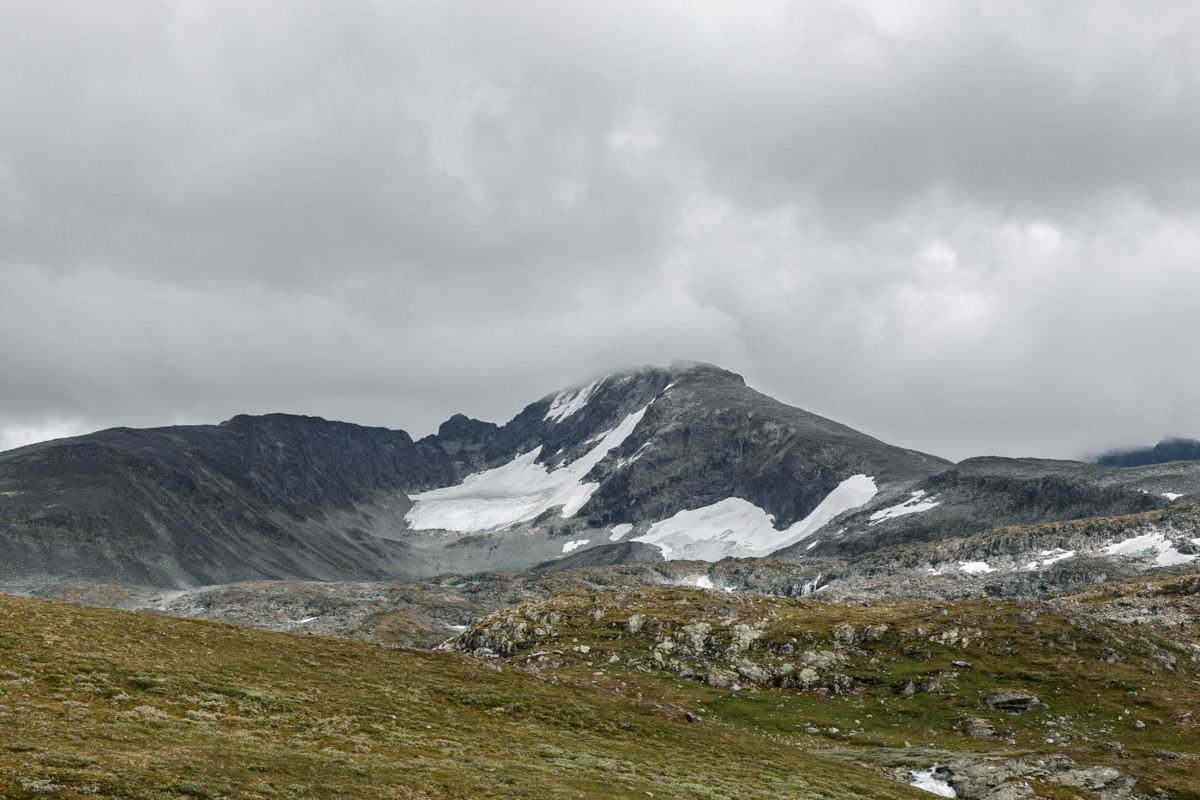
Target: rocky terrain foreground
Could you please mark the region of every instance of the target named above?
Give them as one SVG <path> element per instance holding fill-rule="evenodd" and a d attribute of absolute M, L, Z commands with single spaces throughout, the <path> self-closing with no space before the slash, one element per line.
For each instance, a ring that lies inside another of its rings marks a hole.
<path fill-rule="evenodd" d="M 59 597 L 154 610 L 151 616 L 0 595 L 0 733 L 0 796 L 222 797 L 387 796 L 387 788 L 411 797 L 920 797 L 910 783 L 967 798 L 1200 798 L 1200 733 L 1194 717 L 1200 694 L 1200 571 L 1190 564 L 1039 596 L 857 599 L 820 592 L 788 597 L 801 561 L 732 559 L 714 564 L 671 562 L 513 575 L 450 576 L 411 584 L 246 584 L 178 592 L 98 586 L 58 587 Z M 280 629 L 270 632 L 168 615 L 181 613 Z M 602 775 L 613 768 L 622 776 L 615 792 Z M 440 644 L 433 653 L 394 643 Z"/>

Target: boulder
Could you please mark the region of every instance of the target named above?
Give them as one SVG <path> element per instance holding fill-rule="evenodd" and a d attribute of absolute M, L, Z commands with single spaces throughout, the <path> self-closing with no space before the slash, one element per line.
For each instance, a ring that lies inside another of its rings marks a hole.
<path fill-rule="evenodd" d="M 993 710 L 998 711 L 1012 715 L 1016 715 L 1032 709 L 1040 705 L 1040 699 L 1033 694 L 1021 692 L 996 692 L 988 695 L 985 699 L 987 706 Z"/>
<path fill-rule="evenodd" d="M 987 720 L 980 718 L 968 718 L 963 724 L 963 733 L 974 738 L 988 738 L 995 737 L 999 731 Z"/>

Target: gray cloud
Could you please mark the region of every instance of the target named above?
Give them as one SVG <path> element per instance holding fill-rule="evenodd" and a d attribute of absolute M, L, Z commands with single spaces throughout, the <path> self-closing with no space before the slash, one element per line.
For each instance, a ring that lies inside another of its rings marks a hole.
<path fill-rule="evenodd" d="M 1200 378 L 1188 365 L 1200 323 L 1191 306 L 1200 293 L 1200 9 L 1189 3 L 878 2 L 620 3 L 158 3 L 9 3 L 0 21 L 0 446 L 97 427 L 213 421 L 236 414 L 284 410 L 427 432 L 454 411 L 502 421 L 534 397 L 607 367 L 694 357 L 729 366 L 769 393 L 894 442 L 957 458 L 982 453 L 1074 456 L 1174 433 L 1200 436 Z"/>

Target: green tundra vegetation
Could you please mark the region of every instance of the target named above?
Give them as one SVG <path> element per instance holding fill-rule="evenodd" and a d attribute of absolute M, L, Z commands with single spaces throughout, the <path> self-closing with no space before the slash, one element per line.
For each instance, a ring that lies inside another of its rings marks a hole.
<path fill-rule="evenodd" d="M 93 608 L 0 595 L 0 797 L 250 798 L 335 797 L 466 798 L 918 798 L 931 796 L 892 779 L 904 771 L 971 755 L 1007 757 L 1065 754 L 1082 766 L 1109 764 L 1135 780 L 1138 794 L 1200 799 L 1200 739 L 1191 712 L 1200 702 L 1200 641 L 1180 609 L 1197 601 L 1194 584 L 1164 581 L 1106 586 L 1050 601 L 984 599 L 849 606 L 666 586 L 579 590 L 514 606 L 485 617 L 458 637 L 459 652 L 416 650 L 351 640 L 261 631 L 217 623 Z M 990 708 L 986 700 L 1000 691 L 1038 696 L 1038 704 L 1016 715 Z M 1097 797 L 1083 788 L 1043 784 L 1036 792 L 1054 800 Z"/>
<path fill-rule="evenodd" d="M 267 632 L 208 622 L 83 607 L 0 595 L 0 797 L 252 798 L 331 797 L 468 798 L 915 798 L 923 794 L 844 761 L 814 754 L 779 737 L 733 724 L 689 724 L 677 707 L 538 676 L 451 653 L 388 648 L 357 641 Z"/>

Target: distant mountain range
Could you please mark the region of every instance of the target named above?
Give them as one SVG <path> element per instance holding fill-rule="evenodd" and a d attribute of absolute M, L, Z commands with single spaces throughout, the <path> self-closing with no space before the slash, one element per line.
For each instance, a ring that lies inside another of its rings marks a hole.
<path fill-rule="evenodd" d="M 448 572 L 517 571 L 628 562 L 782 555 L 855 559 L 892 548 L 976 536 L 1001 526 L 1149 512 L 1200 496 L 1200 462 L 1178 461 L 1129 468 L 1064 461 L 983 457 L 957 463 L 888 444 L 832 421 L 781 403 L 746 387 L 741 377 L 708 364 L 678 363 L 609 375 L 537 399 L 504 426 L 453 415 L 435 434 L 416 441 L 403 432 L 291 415 L 239 416 L 219 425 L 107 431 L 0 452 L 0 581 L 33 583 L 70 581 L 183 587 L 262 579 L 407 580 Z"/>
<path fill-rule="evenodd" d="M 1131 467 L 1185 460 L 1196 461 L 1200 460 L 1200 441 L 1181 438 L 1170 438 L 1161 441 L 1153 447 L 1113 451 L 1096 458 L 1095 463 L 1102 466 L 1112 466 Z"/>

